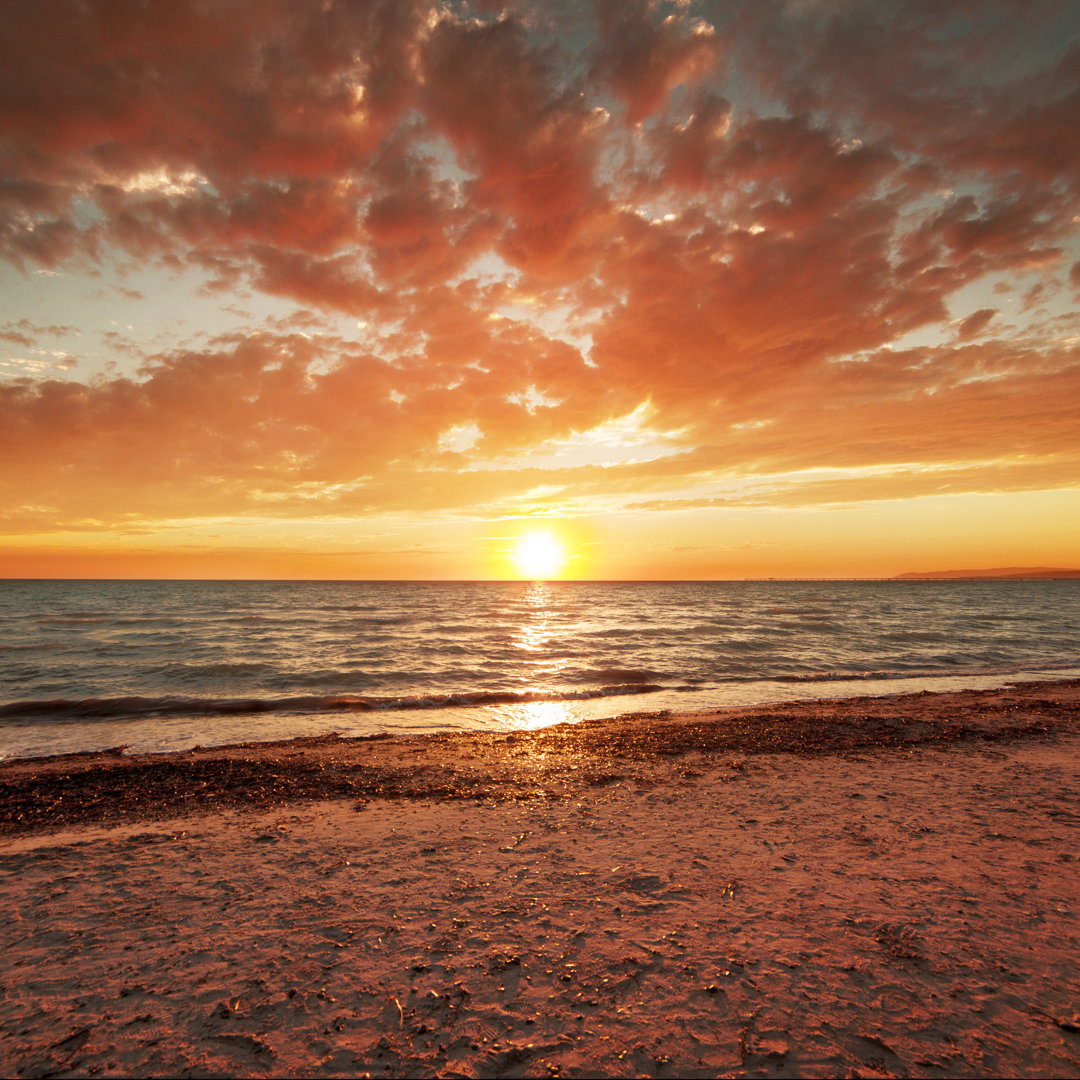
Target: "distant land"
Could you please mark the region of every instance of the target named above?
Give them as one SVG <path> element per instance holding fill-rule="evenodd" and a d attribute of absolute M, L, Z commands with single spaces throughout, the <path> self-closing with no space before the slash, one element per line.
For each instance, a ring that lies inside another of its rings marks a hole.
<path fill-rule="evenodd" d="M 1036 567 L 1007 567 L 975 570 L 955 570 L 924 572 L 912 572 L 896 575 L 893 580 L 976 579 L 1073 579 L 1080 578 L 1080 569 Z"/>

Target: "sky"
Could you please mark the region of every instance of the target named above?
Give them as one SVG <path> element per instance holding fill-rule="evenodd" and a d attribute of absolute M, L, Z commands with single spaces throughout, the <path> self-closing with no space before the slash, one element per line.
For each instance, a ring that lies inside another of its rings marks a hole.
<path fill-rule="evenodd" d="M 545 550 L 543 575 L 608 579 L 872 576 L 961 568 L 1080 565 L 1080 4 L 1045 0 L 868 0 L 491 2 L 214 0 L 48 0 L 0 5 L 0 577 L 502 578 L 532 575 L 525 550 Z"/>

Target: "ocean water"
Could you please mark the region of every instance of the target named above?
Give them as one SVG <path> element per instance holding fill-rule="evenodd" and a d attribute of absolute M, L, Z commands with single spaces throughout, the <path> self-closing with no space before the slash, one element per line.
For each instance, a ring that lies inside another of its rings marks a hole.
<path fill-rule="evenodd" d="M 1000 685 L 1014 679 L 1080 676 L 1080 581 L 589 583 L 66 581 L 0 581 L 0 757 L 22 757 L 124 746 L 136 752 L 327 733 L 359 734 L 467 729 L 510 729 L 638 711 L 702 708 L 861 694 Z"/>

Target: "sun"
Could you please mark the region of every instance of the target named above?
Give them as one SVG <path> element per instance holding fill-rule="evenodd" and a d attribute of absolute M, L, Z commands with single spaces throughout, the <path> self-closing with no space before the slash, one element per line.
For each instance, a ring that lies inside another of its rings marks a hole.
<path fill-rule="evenodd" d="M 533 530 L 522 535 L 515 545 L 511 557 L 514 564 L 524 577 L 536 580 L 557 577 L 567 561 L 567 551 L 561 540 L 550 531 L 542 530 Z"/>

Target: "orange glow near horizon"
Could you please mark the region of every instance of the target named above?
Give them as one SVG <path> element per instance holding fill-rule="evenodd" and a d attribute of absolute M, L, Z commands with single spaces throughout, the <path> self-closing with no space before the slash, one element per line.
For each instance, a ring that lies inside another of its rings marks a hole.
<path fill-rule="evenodd" d="M 320 532 L 267 522 L 257 532 L 223 521 L 200 531 L 171 529 L 156 535 L 43 535 L 26 542 L 0 540 L 0 578 L 415 579 L 531 579 L 547 577 L 600 580 L 887 577 L 903 573 L 1000 567 L 1076 567 L 1076 537 L 1080 535 L 1080 492 L 1058 491 L 873 501 L 821 510 L 805 508 L 768 509 L 704 508 L 668 514 L 646 511 L 589 519 L 561 518 L 554 522 L 426 520 L 422 531 L 407 517 L 369 537 L 355 521 L 323 525 Z M 533 532 L 552 534 L 562 547 L 563 561 L 557 572 L 544 573 L 515 562 L 517 547 Z"/>

